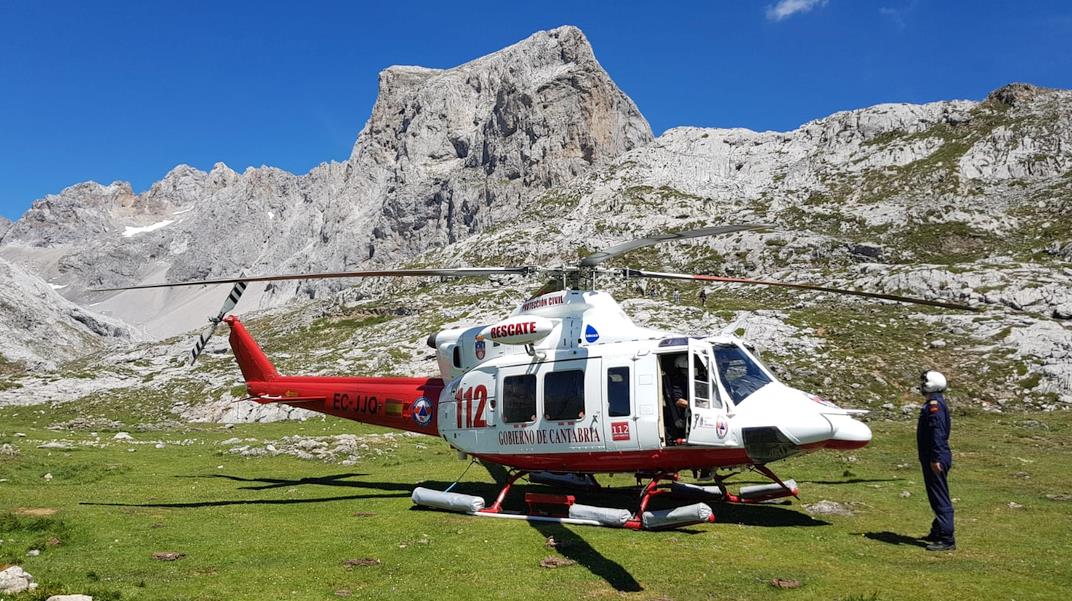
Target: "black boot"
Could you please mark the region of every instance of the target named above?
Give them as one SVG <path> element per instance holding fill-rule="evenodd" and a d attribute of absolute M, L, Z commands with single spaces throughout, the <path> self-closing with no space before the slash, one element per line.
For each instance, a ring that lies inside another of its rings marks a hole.
<path fill-rule="evenodd" d="M 956 545 L 952 542 L 938 541 L 927 545 L 926 548 L 929 551 L 933 551 L 937 552 L 944 551 L 952 551 L 956 549 Z"/>

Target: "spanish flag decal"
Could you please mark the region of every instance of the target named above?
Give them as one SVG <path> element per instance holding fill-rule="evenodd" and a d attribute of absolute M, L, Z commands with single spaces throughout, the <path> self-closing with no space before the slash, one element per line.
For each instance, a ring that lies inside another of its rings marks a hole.
<path fill-rule="evenodd" d="M 386 414 L 390 416 L 394 416 L 401 417 L 403 414 L 403 402 L 398 400 L 392 399 L 386 399 Z"/>

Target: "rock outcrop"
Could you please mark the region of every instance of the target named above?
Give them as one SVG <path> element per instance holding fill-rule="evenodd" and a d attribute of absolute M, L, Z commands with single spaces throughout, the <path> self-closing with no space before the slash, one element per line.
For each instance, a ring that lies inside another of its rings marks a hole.
<path fill-rule="evenodd" d="M 778 232 L 698 241 L 691 257 L 669 254 L 663 267 L 686 264 L 741 273 L 769 272 L 790 266 L 845 265 L 862 262 L 903 263 L 967 263 L 1024 252 L 1060 255 L 1072 237 L 1072 177 L 1072 91 L 1033 88 L 1012 106 L 995 100 L 1007 96 L 999 90 L 984 102 L 950 101 L 919 105 L 883 105 L 831 115 L 790 132 L 756 132 L 740 129 L 672 128 L 651 144 L 623 154 L 611 167 L 582 176 L 542 197 L 522 218 L 527 227 L 500 233 L 501 245 L 488 235 L 471 241 L 498 258 L 506 250 L 517 259 L 541 261 L 571 255 L 577 240 L 591 248 L 635 236 L 716 223 L 756 221 L 776 224 Z M 551 224 L 543 216 L 563 214 L 567 217 Z M 696 253 L 709 256 L 705 264 Z"/>
<path fill-rule="evenodd" d="M 0 593 L 7 595 L 9 594 L 13 595 L 28 590 L 35 590 L 38 586 L 32 575 L 24 570 L 19 566 L 10 566 L 0 572 Z"/>
<path fill-rule="evenodd" d="M 120 321 L 108 318 L 81 307 L 61 297 L 51 285 L 0 258 L 0 329 L 4 334 L 0 339 L 0 362 L 21 363 L 28 367 L 39 369 L 54 368 L 64 361 L 81 356 L 92 350 L 114 343 L 128 343 L 138 337 L 132 327 Z"/>

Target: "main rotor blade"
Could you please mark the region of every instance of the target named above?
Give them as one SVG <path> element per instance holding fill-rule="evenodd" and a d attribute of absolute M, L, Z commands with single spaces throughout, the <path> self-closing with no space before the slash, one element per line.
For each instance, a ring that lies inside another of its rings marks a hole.
<path fill-rule="evenodd" d="M 217 318 L 221 320 L 228 313 L 235 308 L 244 291 L 248 285 L 245 281 L 238 281 L 232 289 L 224 303 Z"/>
<path fill-rule="evenodd" d="M 647 277 L 651 278 L 718 282 L 759 285 L 791 288 L 871 298 L 977 312 L 979 308 L 957 303 L 931 300 L 881 293 L 875 293 L 849 289 L 835 288 L 808 284 L 752 279 L 690 274 L 654 272 L 625 268 L 617 271 L 622 275 L 628 277 Z"/>
<path fill-rule="evenodd" d="M 649 246 L 666 241 L 677 240 L 716 235 L 741 231 L 765 229 L 774 227 L 768 224 L 741 224 L 737 225 L 716 226 L 674 233 L 662 234 L 646 238 L 637 239 L 618 244 L 605 250 L 590 254 L 582 258 L 580 265 L 586 267 L 596 266 L 605 261 L 636 249 Z"/>
<path fill-rule="evenodd" d="M 405 269 L 297 274 L 287 274 L 252 276 L 241 276 L 226 278 L 159 284 L 150 284 L 122 287 L 90 289 L 89 292 L 106 292 L 128 290 L 162 288 L 229 283 L 301 280 L 370 277 L 400 277 L 423 276 L 466 277 L 483 277 L 499 274 L 526 274 L 534 272 L 534 267 L 488 267 L 484 268 L 468 267 L 465 268 L 415 269 Z"/>

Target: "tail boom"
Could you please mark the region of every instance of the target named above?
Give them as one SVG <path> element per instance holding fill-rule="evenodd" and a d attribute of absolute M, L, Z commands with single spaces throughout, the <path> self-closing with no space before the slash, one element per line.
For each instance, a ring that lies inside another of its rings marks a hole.
<path fill-rule="evenodd" d="M 281 376 L 270 381 L 247 381 L 247 389 L 254 400 L 263 403 L 282 403 L 347 419 L 402 430 L 438 436 L 437 415 L 438 400 L 444 384 L 439 378 L 385 378 Z"/>
<path fill-rule="evenodd" d="M 339 377 L 281 376 L 236 316 L 229 316 L 224 320 L 231 328 L 229 340 L 246 382 L 247 391 L 253 400 L 262 403 L 281 403 L 347 419 L 407 431 L 438 436 L 437 413 L 438 401 L 445 384 L 440 378 L 374 377 Z"/>

